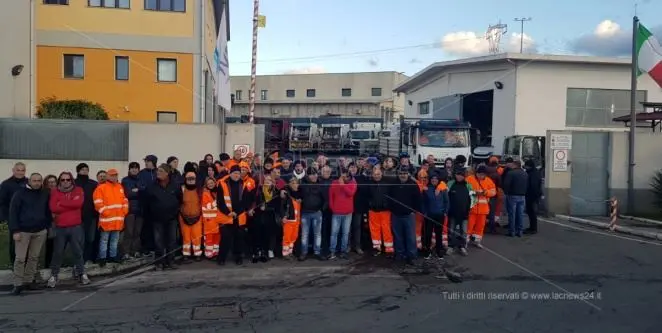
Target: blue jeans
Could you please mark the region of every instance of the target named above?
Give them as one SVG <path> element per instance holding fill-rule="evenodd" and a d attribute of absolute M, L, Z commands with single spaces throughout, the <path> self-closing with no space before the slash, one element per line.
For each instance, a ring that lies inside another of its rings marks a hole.
<path fill-rule="evenodd" d="M 120 231 L 101 231 L 100 234 L 98 259 L 107 259 L 105 258 L 116 259 L 117 257 L 117 253 Z"/>
<path fill-rule="evenodd" d="M 523 231 L 523 223 L 525 204 L 525 196 L 516 196 L 508 195 L 507 198 L 509 226 L 509 234 L 513 235 L 516 234 L 520 235 Z"/>
<path fill-rule="evenodd" d="M 306 256 L 308 252 L 309 233 L 312 226 L 312 229 L 314 240 L 313 250 L 315 255 L 320 255 L 321 251 L 322 231 L 322 214 L 319 210 L 318 212 L 306 212 L 302 213 L 301 224 L 302 229 L 301 242 L 301 255 Z"/>
<path fill-rule="evenodd" d="M 394 246 L 396 257 L 402 259 L 415 259 L 417 256 L 416 231 L 416 225 L 414 215 L 413 213 L 405 216 L 398 216 L 391 213 L 391 225 L 394 242 Z"/>
<path fill-rule="evenodd" d="M 332 226 L 330 242 L 329 253 L 332 255 L 336 253 L 337 247 L 337 243 L 338 235 L 341 234 L 341 244 L 340 253 L 348 253 L 348 249 L 349 233 L 351 225 L 352 218 L 352 214 L 342 215 L 338 215 L 334 214 L 332 217 Z"/>

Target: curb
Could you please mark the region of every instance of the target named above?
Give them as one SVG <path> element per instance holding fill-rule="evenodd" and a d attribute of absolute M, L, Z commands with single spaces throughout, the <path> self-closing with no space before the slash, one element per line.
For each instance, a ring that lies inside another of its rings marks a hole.
<path fill-rule="evenodd" d="M 658 233 L 654 232 L 639 230 L 627 227 L 620 226 L 616 225 L 614 231 L 621 233 L 626 234 L 637 236 L 654 240 L 662 240 L 662 233 Z M 596 227 L 602 229 L 609 230 L 609 224 L 607 223 L 599 222 L 582 218 L 573 217 L 562 215 L 557 214 L 556 217 L 560 219 L 575 223 Z"/>
<path fill-rule="evenodd" d="M 661 225 L 662 225 L 662 221 L 655 220 L 646 218 L 637 217 L 624 215 L 620 215 L 621 218 L 630 220 L 635 221 L 652 224 Z"/>
<path fill-rule="evenodd" d="M 150 259 L 142 259 L 119 264 L 108 263 L 103 269 L 96 264 L 86 265 L 85 270 L 89 277 L 96 277 L 117 274 L 136 269 L 142 266 L 150 264 L 154 260 Z M 5 289 L 13 287 L 13 270 L 0 270 L 0 289 Z M 71 267 L 61 268 L 59 275 L 59 281 L 73 281 L 72 271 L 74 269 Z M 40 273 L 45 282 L 51 275 L 51 269 L 41 269 Z"/>

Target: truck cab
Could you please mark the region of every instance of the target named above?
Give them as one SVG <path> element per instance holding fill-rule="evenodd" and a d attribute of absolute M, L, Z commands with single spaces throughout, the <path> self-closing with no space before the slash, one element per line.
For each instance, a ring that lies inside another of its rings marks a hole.
<path fill-rule="evenodd" d="M 402 136 L 402 151 L 408 152 L 414 165 L 419 166 L 428 155 L 433 155 L 435 159 L 435 165 L 441 166 L 446 158 L 454 158 L 459 155 L 465 156 L 469 160 L 471 156 L 471 149 L 470 124 L 461 121 L 443 120 L 421 119 L 417 120 L 402 121 L 400 132 Z"/>
<path fill-rule="evenodd" d="M 513 160 L 521 161 L 522 163 L 527 160 L 533 160 L 537 168 L 545 168 L 545 137 L 539 136 L 516 135 L 505 138 L 503 145 L 503 152 L 502 159 L 513 158 Z"/>
<path fill-rule="evenodd" d="M 290 129 L 289 149 L 293 151 L 308 151 L 312 150 L 312 143 L 313 123 L 292 123 Z"/>
<path fill-rule="evenodd" d="M 320 132 L 320 150 L 332 150 L 337 151 L 343 149 L 344 141 L 341 124 L 322 124 Z"/>

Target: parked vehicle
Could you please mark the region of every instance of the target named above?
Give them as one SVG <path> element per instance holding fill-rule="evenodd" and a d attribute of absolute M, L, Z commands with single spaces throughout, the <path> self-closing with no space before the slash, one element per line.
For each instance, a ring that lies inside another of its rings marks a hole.
<path fill-rule="evenodd" d="M 309 152 L 313 151 L 314 147 L 313 143 L 315 135 L 317 131 L 317 126 L 312 123 L 291 123 L 289 133 L 289 151 Z"/>

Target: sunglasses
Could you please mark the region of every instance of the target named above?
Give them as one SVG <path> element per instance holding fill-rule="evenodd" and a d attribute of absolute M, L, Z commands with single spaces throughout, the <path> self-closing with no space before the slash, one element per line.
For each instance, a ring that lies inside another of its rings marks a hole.
<path fill-rule="evenodd" d="M 63 182 L 70 182 L 73 180 L 69 178 L 61 178 L 60 181 Z"/>

